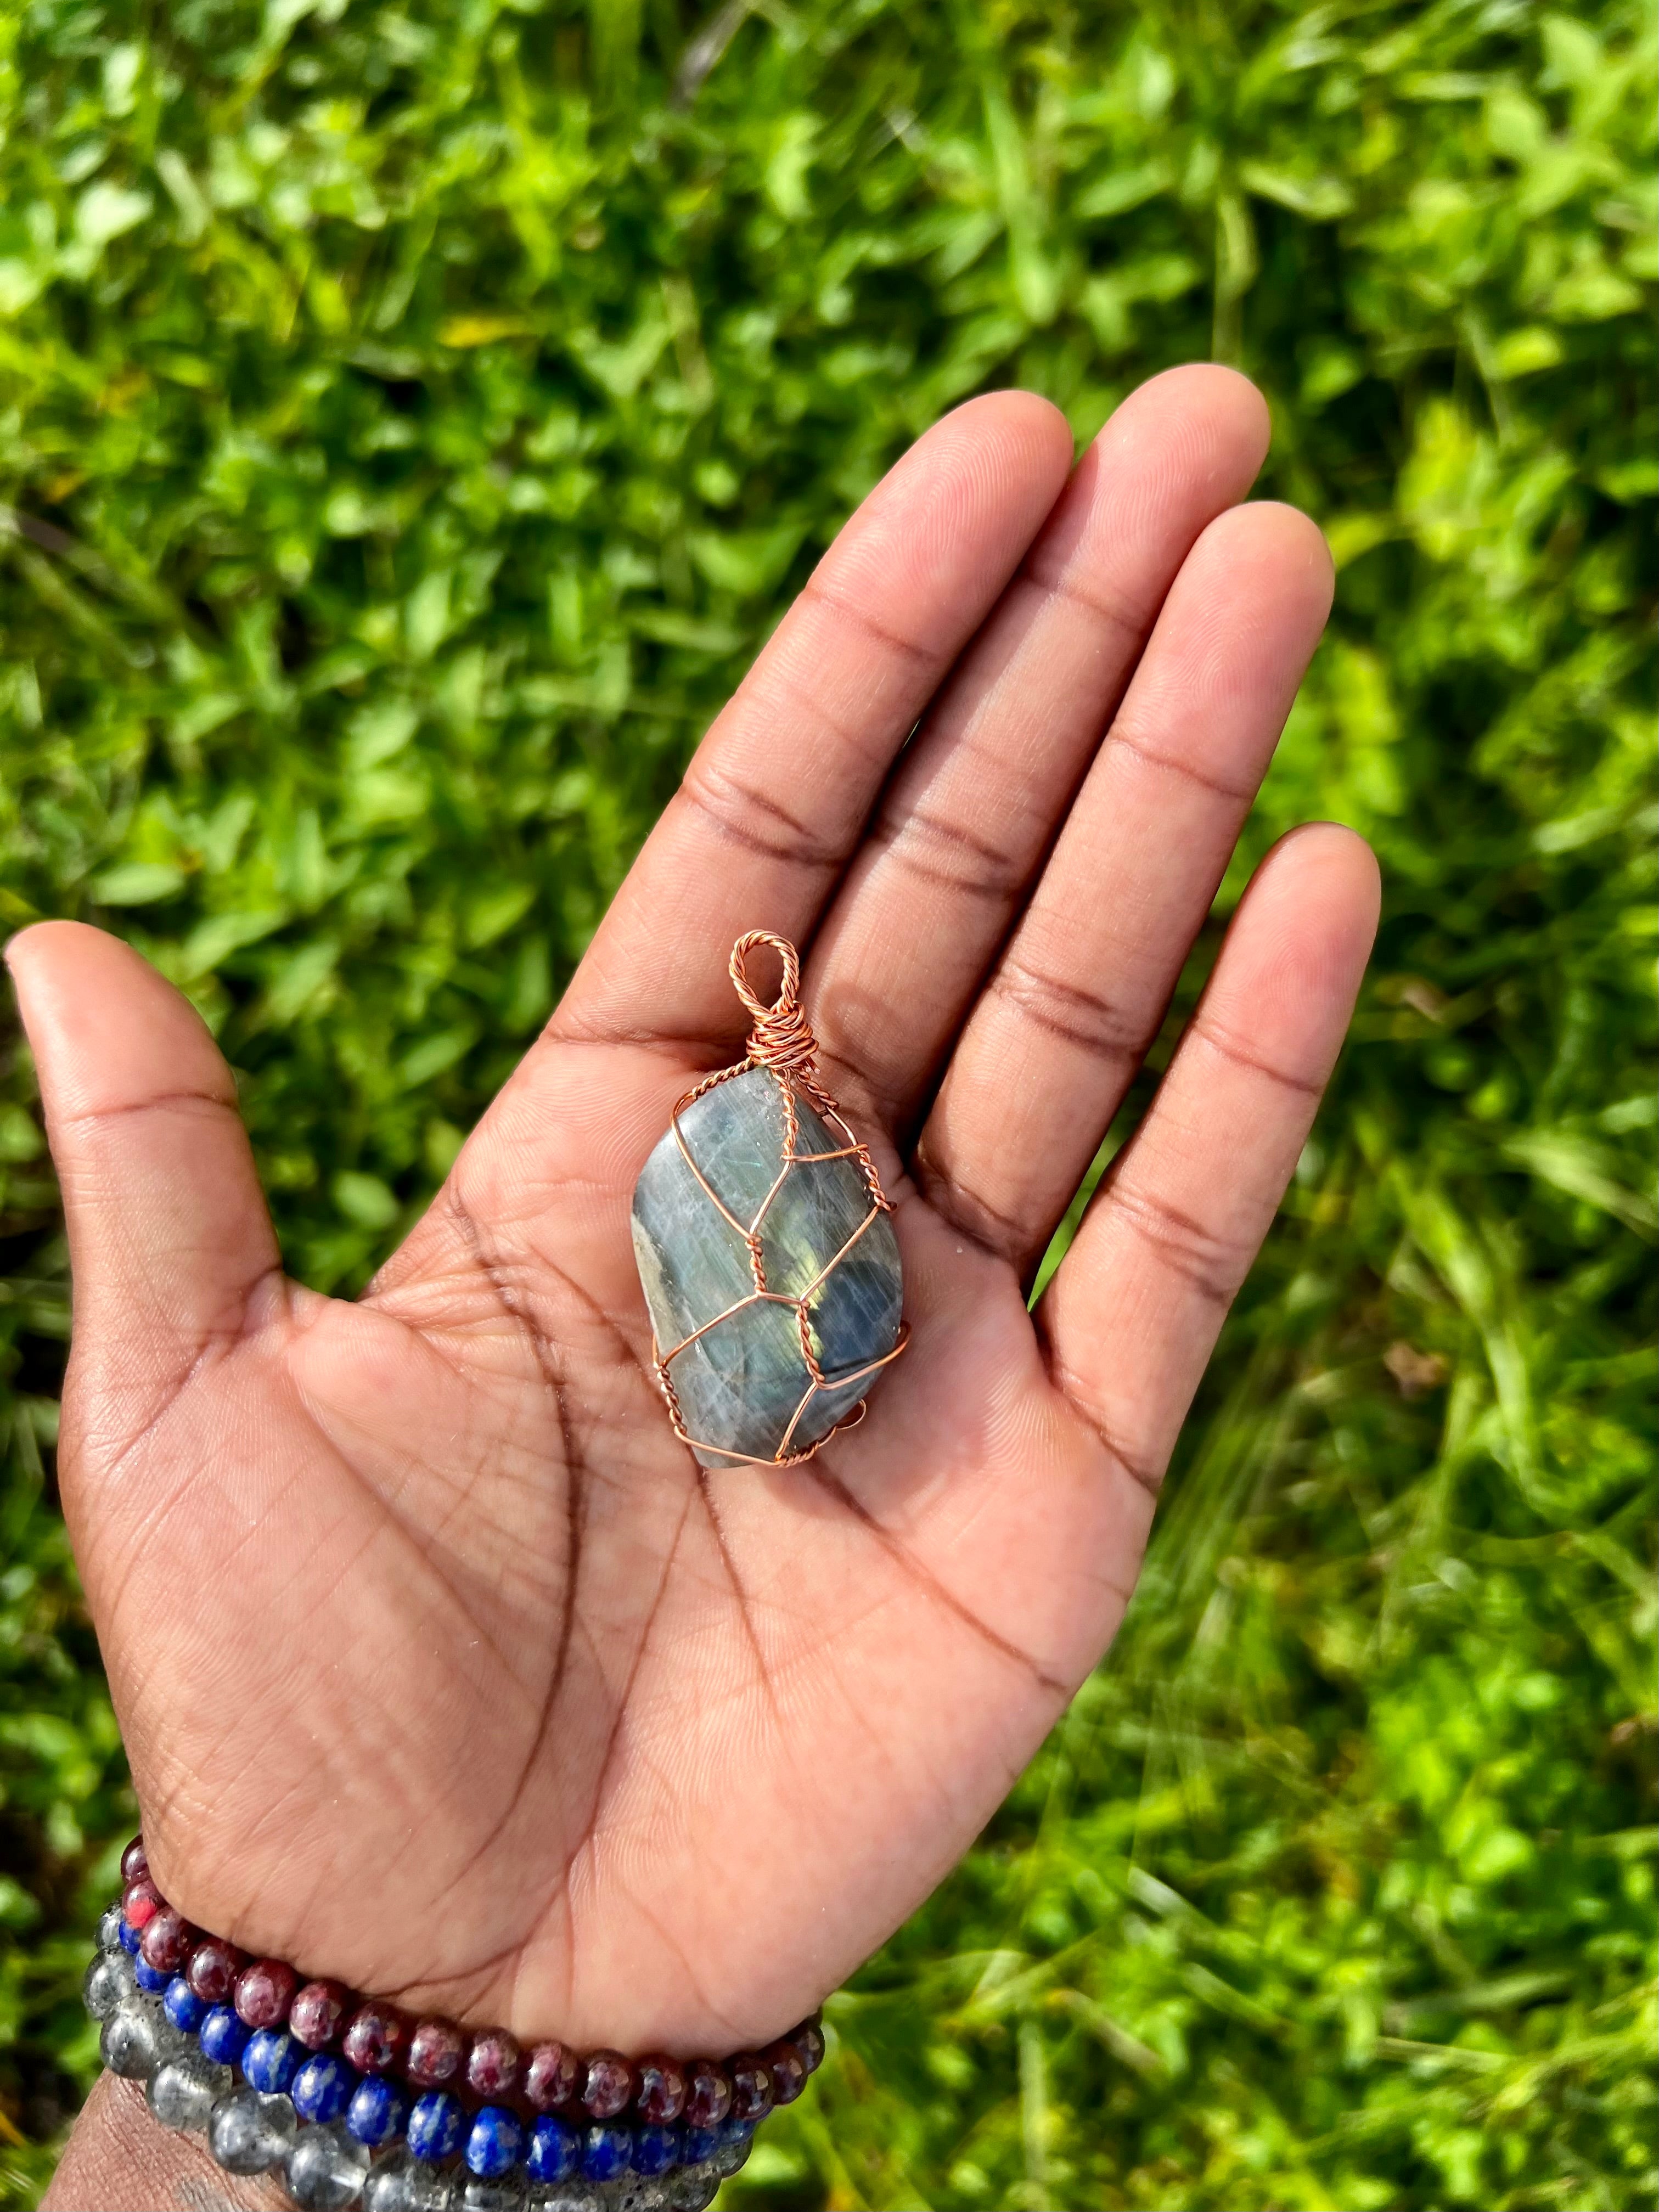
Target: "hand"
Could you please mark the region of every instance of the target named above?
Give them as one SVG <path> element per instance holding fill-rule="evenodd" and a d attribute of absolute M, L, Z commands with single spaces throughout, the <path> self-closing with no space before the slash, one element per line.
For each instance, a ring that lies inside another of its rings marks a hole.
<path fill-rule="evenodd" d="M 285 1281 L 226 1066 L 188 1005 L 116 939 L 65 922 L 29 929 L 9 949 L 63 1184 L 76 1293 L 62 1439 L 62 1490 L 163 1889 L 201 1925 L 405 2002 L 583 2042 L 721 2052 L 785 2031 L 882 1942 L 969 1844 L 1113 1633 L 1130 1595 L 1163 1469 L 1222 1319 L 1272 1218 L 1343 1036 L 1376 916 L 1375 865 L 1357 837 L 1326 826 L 1288 838 L 1259 872 L 1144 1127 L 1117 1163 L 1034 1315 L 1026 1285 L 1162 1018 L 1329 606 L 1331 565 L 1314 526 L 1282 506 L 1240 506 L 1267 443 L 1264 404 L 1239 376 L 1204 367 L 1160 377 L 1124 404 L 1074 472 L 1066 422 L 1045 401 L 1012 392 L 969 404 L 921 439 L 850 521 L 700 750 L 559 1006 L 404 1248 L 356 1304 Z M 799 942 L 823 1070 L 895 1197 L 913 1343 L 873 1395 L 866 1423 L 801 1468 L 702 1472 L 666 1421 L 627 1229 L 632 1184 L 681 1091 L 743 1049 L 726 955 L 756 926 Z"/>

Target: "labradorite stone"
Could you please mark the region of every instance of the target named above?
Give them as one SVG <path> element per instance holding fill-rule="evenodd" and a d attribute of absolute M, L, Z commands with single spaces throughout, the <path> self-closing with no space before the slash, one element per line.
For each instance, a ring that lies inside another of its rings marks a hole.
<path fill-rule="evenodd" d="M 631 1221 L 635 1254 L 659 1346 L 665 1352 L 755 1290 L 744 1240 L 698 1182 L 670 1129 L 653 1150 L 635 1186 Z M 773 1457 L 812 1381 L 801 1351 L 795 1309 L 758 1301 L 726 1317 L 672 1360 L 671 1370 L 687 1431 L 706 1444 L 760 1458 Z M 880 1378 L 880 1372 L 835 1387 L 836 1376 L 853 1373 L 892 1349 L 900 1328 L 902 1277 L 890 1218 L 880 1215 L 811 1294 L 807 1309 L 814 1354 L 830 1386 L 816 1392 L 789 1437 L 792 1452 L 824 1436 Z M 781 1171 L 786 1106 L 776 1079 L 756 1068 L 717 1086 L 682 1113 L 679 1126 L 703 1176 L 737 1222 L 751 1224 Z M 856 1160 L 848 1158 L 793 1165 L 763 1218 L 760 1232 L 768 1290 L 802 1296 L 871 1211 L 871 1198 Z M 798 1096 L 796 1154 L 831 1152 L 848 1141 Z M 731 1464 L 717 1449 L 698 1452 L 703 1465 Z"/>

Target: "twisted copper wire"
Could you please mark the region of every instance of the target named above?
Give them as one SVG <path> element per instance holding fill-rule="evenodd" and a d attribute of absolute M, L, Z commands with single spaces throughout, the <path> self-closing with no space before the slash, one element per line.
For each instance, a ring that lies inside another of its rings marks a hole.
<path fill-rule="evenodd" d="M 792 943 L 767 931 L 752 931 L 737 939 L 728 965 L 732 985 L 756 1025 L 746 1043 L 750 1063 L 767 1066 L 775 1073 L 811 1073 L 816 1060 L 816 1040 L 799 1000 L 799 957 Z M 781 958 L 783 973 L 777 1000 L 769 1004 L 759 1000 L 746 977 L 747 954 L 761 945 L 769 945 Z"/>
<path fill-rule="evenodd" d="M 790 1443 L 815 1394 L 876 1374 L 905 1349 L 910 1332 L 904 1323 L 890 1352 L 842 1376 L 826 1376 L 811 1343 L 810 1304 L 878 1214 L 891 1211 L 871 1153 L 849 1127 L 816 1071 L 816 1039 L 799 1000 L 799 963 L 794 945 L 769 931 L 751 931 L 737 939 L 728 967 L 732 983 L 753 1024 L 744 1060 L 708 1075 L 682 1096 L 672 1110 L 670 1123 L 684 1158 L 708 1197 L 744 1242 L 756 1288 L 665 1353 L 653 1339 L 653 1364 L 675 1431 L 689 1446 L 736 1463 L 787 1467 L 806 1462 L 829 1440 L 857 1425 L 867 1409 L 863 1398 L 823 1436 L 797 1452 Z M 688 1431 L 671 1371 L 671 1362 L 716 1327 L 759 1301 L 787 1304 L 795 1310 L 799 1346 L 811 1381 L 770 1460 L 700 1441 Z M 740 1223 L 722 1201 L 691 1154 L 679 1118 L 690 1106 L 726 1081 L 757 1067 L 767 1070 L 782 1093 L 785 1121 L 780 1170 L 751 1222 Z M 763 1222 L 793 1167 L 843 1158 L 856 1159 L 872 1200 L 871 1210 L 806 1288 L 796 1297 L 774 1291 L 768 1286 L 761 1231 Z M 848 1139 L 844 1146 L 823 1153 L 799 1154 L 796 1091 Z M 769 1003 L 759 1000 L 747 979 L 746 956 L 763 945 L 778 953 L 784 969 L 778 997 Z"/>

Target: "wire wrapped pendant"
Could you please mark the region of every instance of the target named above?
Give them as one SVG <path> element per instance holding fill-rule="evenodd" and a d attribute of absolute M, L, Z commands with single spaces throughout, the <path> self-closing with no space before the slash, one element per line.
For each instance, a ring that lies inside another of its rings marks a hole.
<path fill-rule="evenodd" d="M 863 1417 L 866 1390 L 905 1346 L 900 1256 L 875 1164 L 817 1075 L 815 1040 L 799 1003 L 799 957 L 788 940 L 760 930 L 738 939 L 729 963 L 732 981 L 754 1024 L 744 1060 L 706 1079 L 681 1097 L 637 1182 L 632 1207 L 633 1244 L 653 1324 L 654 1365 L 674 1429 L 705 1467 L 796 1465 Z M 763 945 L 781 956 L 784 977 L 775 1003 L 760 1001 L 747 981 L 746 956 Z"/>

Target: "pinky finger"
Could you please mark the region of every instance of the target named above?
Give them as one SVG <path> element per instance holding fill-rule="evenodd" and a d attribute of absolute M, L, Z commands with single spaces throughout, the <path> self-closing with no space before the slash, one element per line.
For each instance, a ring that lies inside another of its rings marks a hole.
<path fill-rule="evenodd" d="M 1054 1381 L 1127 1468 L 1151 1488 L 1158 1481 L 1230 1305 L 1256 1255 L 1298 1158 L 1346 1030 L 1378 920 L 1379 877 L 1370 849 L 1352 831 L 1324 823 L 1298 830 L 1273 849 L 1258 872 L 1230 929 L 1214 973 L 1142 1127 L 1103 1185 L 1036 1316 Z"/>

